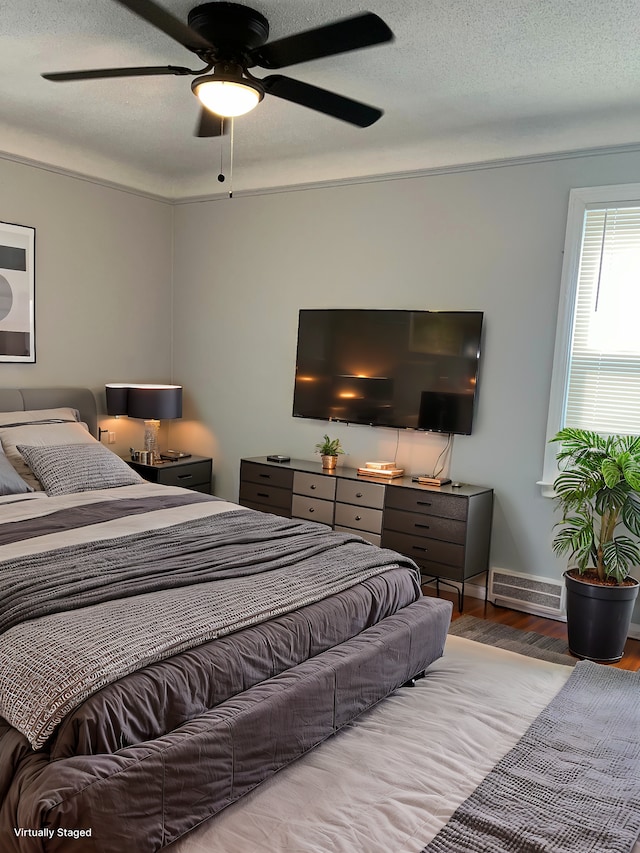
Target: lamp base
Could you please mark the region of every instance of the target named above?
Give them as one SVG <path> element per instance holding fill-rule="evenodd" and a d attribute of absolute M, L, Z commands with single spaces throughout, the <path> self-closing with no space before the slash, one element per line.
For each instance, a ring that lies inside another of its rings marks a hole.
<path fill-rule="evenodd" d="M 152 455 L 151 460 L 151 464 L 154 464 L 160 461 L 160 456 L 158 438 L 159 434 L 160 422 L 159 420 L 145 420 L 144 423 L 145 428 L 144 439 L 144 449 Z"/>

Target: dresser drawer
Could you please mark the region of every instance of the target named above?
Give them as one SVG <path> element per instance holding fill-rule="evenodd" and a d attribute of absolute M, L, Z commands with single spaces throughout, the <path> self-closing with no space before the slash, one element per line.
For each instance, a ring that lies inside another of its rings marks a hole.
<path fill-rule="evenodd" d="M 333 525 L 334 503 L 331 501 L 327 501 L 300 495 L 294 495 L 292 502 L 292 516 L 298 518 L 309 520 L 329 525 Z"/>
<path fill-rule="evenodd" d="M 336 500 L 343 503 L 359 505 L 370 507 L 377 509 L 382 509 L 384 504 L 385 485 L 373 483 L 363 483 L 359 481 L 341 479 L 337 481 Z"/>
<path fill-rule="evenodd" d="M 391 485 L 387 489 L 385 507 L 456 519 L 467 521 L 467 498 L 440 494 L 435 491 L 395 487 Z"/>
<path fill-rule="evenodd" d="M 384 519 L 385 528 L 395 531 L 419 536 L 439 539 L 450 542 L 465 545 L 467 526 L 464 521 L 430 515 L 426 516 L 421 514 L 394 509 L 386 508 Z"/>
<path fill-rule="evenodd" d="M 335 524 L 340 526 L 369 532 L 379 534 L 382 526 L 382 510 L 374 509 L 367 507 L 352 506 L 352 504 L 336 503 L 335 514 Z"/>
<path fill-rule="evenodd" d="M 182 486 L 188 488 L 202 484 L 210 484 L 211 474 L 211 462 L 207 461 L 203 461 L 173 467 L 159 468 L 157 482 L 166 485 Z"/>
<path fill-rule="evenodd" d="M 335 526 L 334 530 L 346 533 L 351 533 L 359 536 L 368 541 L 372 544 L 380 547 L 381 543 L 381 536 L 378 534 L 363 530 L 356 530 L 345 527 Z"/>
<path fill-rule="evenodd" d="M 273 505 L 269 505 L 247 501 L 242 501 L 242 506 L 251 509 L 270 514 L 287 518 L 291 518 L 291 513 L 290 509 Z"/>
<path fill-rule="evenodd" d="M 467 577 L 464 567 L 460 566 L 451 566 L 446 564 L 435 562 L 413 555 L 412 558 L 420 568 L 421 575 L 426 578 L 437 578 L 464 583 Z"/>
<path fill-rule="evenodd" d="M 324 500 L 334 500 L 336 491 L 336 481 L 333 477 L 325 475 L 307 473 L 295 471 L 293 481 L 293 489 L 294 493 Z"/>
<path fill-rule="evenodd" d="M 287 489 L 291 489 L 293 478 L 293 471 L 290 469 L 264 465 L 243 461 L 241 464 L 240 481 L 249 481 L 255 483 L 262 483 Z"/>
<path fill-rule="evenodd" d="M 291 492 L 287 489 L 275 487 L 269 484 L 246 482 L 240 483 L 240 503 L 253 505 L 259 504 L 260 508 L 273 506 L 288 510 L 291 508 Z"/>
<path fill-rule="evenodd" d="M 394 531 L 385 530 L 382 538 L 383 547 L 398 551 L 403 554 L 410 557 L 418 562 L 427 561 L 462 568 L 464 564 L 464 546 L 425 537 L 420 537 Z"/>

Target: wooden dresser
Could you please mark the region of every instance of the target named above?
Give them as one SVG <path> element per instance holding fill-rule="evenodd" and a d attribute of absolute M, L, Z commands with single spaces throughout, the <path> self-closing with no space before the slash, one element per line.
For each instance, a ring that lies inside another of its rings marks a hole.
<path fill-rule="evenodd" d="M 301 518 L 326 524 L 337 530 L 352 531 L 375 544 L 395 550 L 410 557 L 418 564 L 425 579 L 459 583 L 459 608 L 462 609 L 465 580 L 488 570 L 493 504 L 493 489 L 464 483 L 455 488 L 450 485 L 435 487 L 417 484 L 409 476 L 391 480 L 359 476 L 356 469 L 339 466 L 333 471 L 323 470 L 320 462 L 293 459 L 285 463 L 275 463 L 262 456 L 241 460 L 239 503 L 247 507 L 288 517 Z"/>

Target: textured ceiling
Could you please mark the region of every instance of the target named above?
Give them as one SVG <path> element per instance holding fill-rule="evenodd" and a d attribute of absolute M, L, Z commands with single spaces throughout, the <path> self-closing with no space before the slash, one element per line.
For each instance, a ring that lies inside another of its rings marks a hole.
<path fill-rule="evenodd" d="M 342 0 L 252 0 L 252 5 L 270 20 L 271 40 L 365 10 L 378 13 L 396 34 L 394 43 L 295 66 L 283 73 L 385 109 L 384 117 L 370 128 L 360 129 L 268 95 L 253 113 L 235 120 L 232 177 L 234 191 L 419 170 L 517 156 L 640 143 L 640 29 L 637 0 L 367 0 L 366 5 Z M 198 107 L 187 77 L 157 77 L 57 83 L 42 80 L 41 72 L 133 65 L 200 65 L 192 54 L 112 0 L 4 0 L 0 36 L 0 151 L 173 198 L 219 193 L 218 172 L 229 170 L 229 140 L 194 138 Z M 157 0 L 183 21 L 194 3 L 189 0 Z"/>

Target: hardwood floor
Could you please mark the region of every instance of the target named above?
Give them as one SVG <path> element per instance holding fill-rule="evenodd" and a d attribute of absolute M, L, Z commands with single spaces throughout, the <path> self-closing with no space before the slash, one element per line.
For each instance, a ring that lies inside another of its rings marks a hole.
<path fill-rule="evenodd" d="M 454 603 L 452 619 L 456 619 L 463 615 L 470 615 L 481 619 L 485 619 L 526 631 L 531 631 L 548 636 L 566 640 L 566 623 L 554 620 L 536 616 L 502 607 L 498 607 L 482 600 L 465 596 L 463 614 L 458 613 L 457 602 L 457 597 L 454 592 L 444 591 L 441 587 L 441 597 L 451 599 Z M 628 639 L 626 643 L 624 655 L 621 661 L 610 665 L 623 669 L 634 671 L 640 670 L 640 640 Z M 435 595 L 435 590 L 428 586 L 423 586 L 424 595 Z"/>

